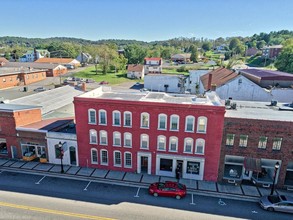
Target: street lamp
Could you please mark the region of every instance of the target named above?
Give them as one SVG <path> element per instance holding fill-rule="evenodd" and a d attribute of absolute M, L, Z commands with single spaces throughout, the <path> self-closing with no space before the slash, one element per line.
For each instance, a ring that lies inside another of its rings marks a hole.
<path fill-rule="evenodd" d="M 59 147 L 60 152 L 61 166 L 61 173 L 64 173 L 63 162 L 63 154 L 64 156 L 63 146 L 64 142 L 62 145 L 61 140 L 58 145 Z"/>
<path fill-rule="evenodd" d="M 270 195 L 273 195 L 274 191 L 275 183 L 276 179 L 276 175 L 279 168 L 280 167 L 279 162 L 276 162 L 275 166 L 274 169 L 275 167 L 274 172 L 274 177 L 272 186 Z"/>

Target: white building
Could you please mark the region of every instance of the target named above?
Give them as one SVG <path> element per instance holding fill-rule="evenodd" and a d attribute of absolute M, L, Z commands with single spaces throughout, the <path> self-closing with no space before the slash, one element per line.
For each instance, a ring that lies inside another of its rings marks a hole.
<path fill-rule="evenodd" d="M 162 58 L 145 58 L 144 61 L 145 74 L 152 73 L 162 73 Z"/>
<path fill-rule="evenodd" d="M 143 73 L 145 73 L 144 66 L 140 64 L 129 64 L 127 68 L 127 78 L 136 79 L 134 78 L 139 79 L 144 79 L 145 74 Z"/>
<path fill-rule="evenodd" d="M 28 51 L 21 57 L 19 59 L 20 62 L 33 62 L 40 58 L 49 57 L 50 57 L 50 52 L 47 50 L 43 50 L 33 49 L 35 50 L 30 50 Z"/>
<path fill-rule="evenodd" d="M 151 91 L 169 92 L 172 93 L 180 93 L 181 89 L 180 82 L 180 78 L 184 77 L 182 76 L 184 75 L 178 75 L 160 74 L 149 74 L 145 76 L 144 81 L 144 88 L 146 88 Z"/>

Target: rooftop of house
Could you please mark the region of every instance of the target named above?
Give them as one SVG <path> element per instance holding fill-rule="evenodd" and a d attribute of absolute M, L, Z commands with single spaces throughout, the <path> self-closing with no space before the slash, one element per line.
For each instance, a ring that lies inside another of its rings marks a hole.
<path fill-rule="evenodd" d="M 40 109 L 41 107 L 42 106 L 33 105 L 29 105 L 13 104 L 1 104 L 0 102 L 0 112 L 13 112 L 27 110 L 36 109 Z"/>
<path fill-rule="evenodd" d="M 179 54 L 175 54 L 170 57 L 172 58 L 185 58 L 189 59 L 191 57 L 191 53 L 183 53 Z"/>
<path fill-rule="evenodd" d="M 128 73 L 129 72 L 133 72 L 131 71 L 136 72 L 142 72 L 144 68 L 144 66 L 140 64 L 129 64 L 127 68 Z"/>
<path fill-rule="evenodd" d="M 271 105 L 271 103 L 267 102 L 259 102 L 245 101 L 231 100 L 231 103 L 236 103 L 236 109 L 228 108 L 226 108 L 226 110 L 225 117 L 232 118 L 252 119 L 261 120 L 282 121 L 284 121 L 293 122 L 293 104 L 292 107 L 288 107 L 288 104 L 283 103 L 279 103 L 278 102 L 276 106 Z M 284 110 L 280 110 L 280 108 L 282 109 Z"/>
<path fill-rule="evenodd" d="M 281 45 L 275 45 L 271 46 L 267 46 L 262 49 L 269 49 L 280 48 L 284 47 Z"/>
<path fill-rule="evenodd" d="M 127 92 L 116 92 L 112 91 L 110 87 L 101 86 L 101 87 L 86 93 L 77 97 L 86 98 L 94 98 L 112 100 L 126 101 L 149 102 L 175 104 L 201 105 L 214 106 L 223 106 L 222 102 L 216 94 L 215 92 L 208 92 L 205 97 L 201 98 L 194 95 L 186 94 L 174 94 L 159 92 L 136 93 L 125 91 Z"/>
<path fill-rule="evenodd" d="M 70 63 L 75 59 L 69 58 L 40 58 L 34 62 L 39 63 L 50 63 L 65 64 Z"/>
<path fill-rule="evenodd" d="M 264 69 L 242 69 L 241 68 L 240 73 L 244 73 L 252 75 L 262 79 L 263 80 L 293 80 L 293 74 L 288 73 L 279 71 L 268 70 Z"/>
<path fill-rule="evenodd" d="M 30 74 L 42 71 L 44 71 L 47 69 L 40 69 L 24 68 L 7 67 L 0 67 L 0 76 L 4 76 L 18 74 L 23 73 Z"/>
<path fill-rule="evenodd" d="M 54 69 L 60 66 L 60 68 L 67 68 L 63 66 L 58 64 L 44 63 L 27 62 L 9 62 L 5 64 L 5 67 L 11 67 L 26 68 L 31 67 L 29 68 L 44 69 Z"/>
<path fill-rule="evenodd" d="M 150 58 L 146 58 L 143 60 L 148 61 L 158 61 L 162 60 L 162 58 L 152 57 Z"/>
<path fill-rule="evenodd" d="M 6 58 L 2 57 L 0 57 L 0 64 L 2 62 L 6 63 L 9 62 Z"/>
<path fill-rule="evenodd" d="M 222 85 L 231 80 L 237 77 L 238 75 L 237 73 L 231 70 L 227 69 L 223 67 L 220 67 L 216 69 L 201 76 L 200 78 L 205 89 L 206 90 L 208 89 L 209 85 L 209 76 L 211 73 L 212 81 L 211 79 L 211 84 L 215 84 L 218 87 L 222 86 Z"/>

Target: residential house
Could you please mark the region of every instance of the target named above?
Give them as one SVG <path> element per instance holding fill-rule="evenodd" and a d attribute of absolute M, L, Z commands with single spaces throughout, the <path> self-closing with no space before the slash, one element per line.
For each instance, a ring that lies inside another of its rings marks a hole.
<path fill-rule="evenodd" d="M 178 166 L 182 174 L 182 178 L 199 180 L 216 181 L 218 176 L 220 148 L 225 109 L 215 93 L 207 93 L 205 98 L 196 98 L 192 95 L 157 93 L 126 93 L 112 92 L 110 88 L 101 87 L 74 98 L 77 138 L 78 146 L 82 146 L 78 152 L 80 166 L 102 169 L 142 173 L 165 176 L 175 177 L 175 171 Z"/>
<path fill-rule="evenodd" d="M 133 78 L 140 79 L 144 79 L 144 77 L 145 73 L 144 75 L 145 69 L 144 71 L 144 66 L 140 64 L 129 64 L 127 67 L 127 78 L 135 79 Z"/>
<path fill-rule="evenodd" d="M 65 66 L 69 69 L 73 69 L 78 67 L 80 66 L 80 62 L 78 60 L 70 58 L 41 58 L 35 61 L 37 63 L 42 63 L 59 64 Z"/>
<path fill-rule="evenodd" d="M 183 53 L 181 54 L 175 54 L 171 56 L 171 58 L 172 62 L 179 63 L 189 63 L 190 61 L 191 53 Z"/>
<path fill-rule="evenodd" d="M 0 57 L 0 67 L 3 66 L 8 62 L 10 62 L 5 58 Z"/>
<path fill-rule="evenodd" d="M 256 48 L 249 48 L 245 51 L 245 55 L 248 56 L 254 56 L 260 51 Z"/>
<path fill-rule="evenodd" d="M 21 57 L 19 59 L 20 62 L 33 62 L 37 60 L 38 59 L 46 57 L 50 57 L 50 52 L 47 50 L 33 49 L 35 50 L 30 50 L 28 51 Z"/>
<path fill-rule="evenodd" d="M 88 53 L 82 52 L 77 56 L 76 60 L 80 62 L 81 64 L 86 63 L 90 63 L 92 59 L 92 56 Z"/>
<path fill-rule="evenodd" d="M 292 148 L 293 144 L 293 105 L 291 106 L 278 103 L 237 101 L 234 101 L 234 108 L 227 108 L 225 115 L 219 174 L 218 180 L 237 184 L 244 183 L 256 184 L 257 186 L 270 187 L 273 183 L 275 171 L 275 165 L 277 161 L 280 167 L 277 171 L 276 176 L 276 183 L 279 187 L 283 187 L 289 189 L 293 189 L 293 152 Z"/>
<path fill-rule="evenodd" d="M 145 58 L 144 61 L 145 74 L 154 73 L 162 73 L 162 58 Z"/>
<path fill-rule="evenodd" d="M 262 49 L 262 57 L 270 59 L 276 59 L 281 51 L 283 46 L 281 45 L 275 45 L 273 46 L 267 46 Z"/>

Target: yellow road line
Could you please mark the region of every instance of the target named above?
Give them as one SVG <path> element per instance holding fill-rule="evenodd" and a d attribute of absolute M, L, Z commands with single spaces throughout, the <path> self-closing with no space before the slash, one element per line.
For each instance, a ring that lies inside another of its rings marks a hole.
<path fill-rule="evenodd" d="M 101 220 L 115 220 L 115 219 L 103 217 L 89 215 L 77 213 L 67 212 L 56 210 L 40 208 L 31 206 L 27 206 L 15 204 L 10 203 L 0 202 L 0 206 L 2 206 L 14 208 L 27 210 L 40 212 L 54 214 L 73 217 L 86 219 Z"/>

